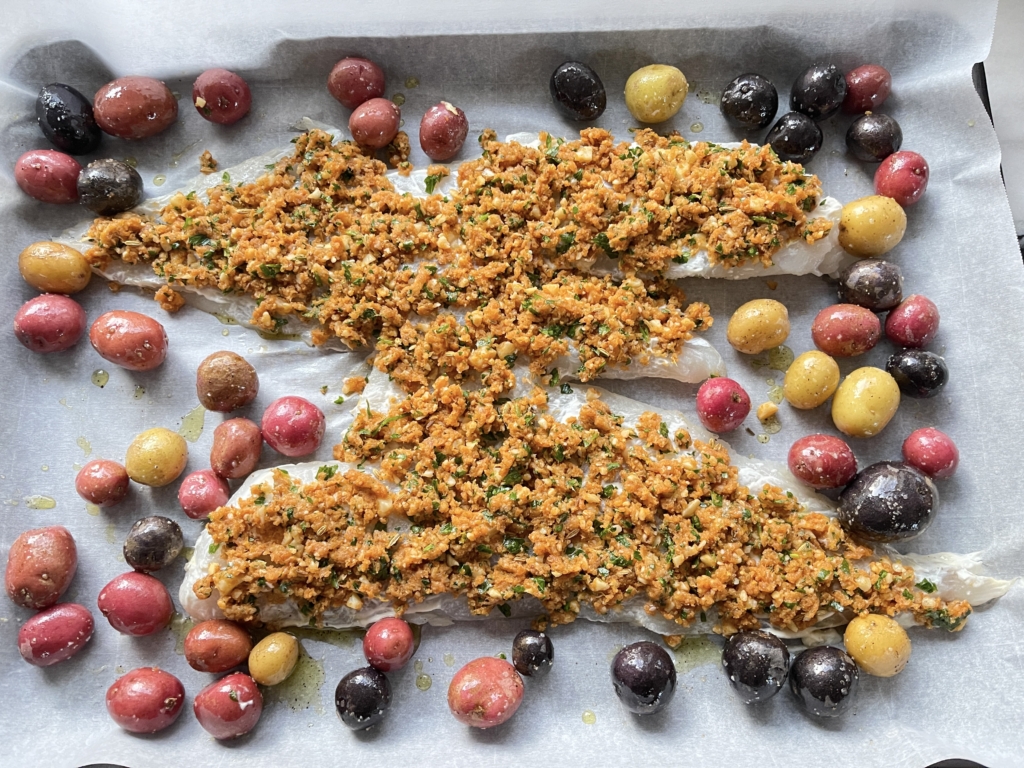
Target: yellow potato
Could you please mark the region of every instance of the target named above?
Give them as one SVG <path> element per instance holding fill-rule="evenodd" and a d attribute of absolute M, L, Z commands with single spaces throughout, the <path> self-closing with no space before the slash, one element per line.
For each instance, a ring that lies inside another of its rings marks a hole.
<path fill-rule="evenodd" d="M 73 294 L 82 290 L 89 284 L 92 272 L 89 264 L 82 253 L 75 249 L 57 242 L 41 241 L 27 246 L 19 255 L 18 265 L 20 273 L 24 280 L 37 290 L 48 293 Z"/>
<path fill-rule="evenodd" d="M 780 302 L 769 299 L 759 299 L 745 303 L 734 312 L 727 327 L 727 339 L 734 348 L 743 353 L 754 354 L 776 347 L 783 343 L 789 335 L 790 327 L 787 308 Z"/>
<path fill-rule="evenodd" d="M 179 477 L 186 465 L 188 456 L 187 444 L 182 436 L 170 430 L 158 427 L 146 431 L 136 436 L 130 445 L 126 454 L 125 467 L 130 478 L 141 484 L 156 487 L 167 485 Z"/>
<path fill-rule="evenodd" d="M 679 111 L 688 93 L 688 82 L 680 70 L 670 65 L 654 64 L 637 70 L 628 77 L 624 92 L 626 105 L 633 117 L 642 123 L 659 123 L 668 120 Z"/>
<path fill-rule="evenodd" d="M 844 643 L 847 651 L 861 669 L 869 674 L 880 677 L 891 677 L 899 673 L 906 667 L 911 655 L 911 642 L 905 630 L 893 619 L 887 616 L 871 614 L 856 617 L 848 625 L 844 635 Z"/>
<path fill-rule="evenodd" d="M 871 437 L 882 431 L 896 413 L 900 400 L 900 390 L 892 376 L 884 370 L 872 367 L 863 367 L 854 371 L 840 384 L 833 397 L 832 416 L 835 426 L 845 434 L 856 437 Z"/>
<path fill-rule="evenodd" d="M 897 245 L 903 237 L 906 229 L 907 220 L 905 212 L 896 201 L 888 197 L 877 195 L 872 195 L 848 203 L 843 207 L 839 227 L 839 244 L 850 254 L 860 257 L 877 257 L 889 251 Z"/>
<path fill-rule="evenodd" d="M 839 383 L 840 373 L 839 366 L 833 358 L 817 349 L 800 354 L 786 371 L 783 387 L 784 396 L 789 404 L 798 409 L 812 409 L 824 403 L 836 390 Z"/>
<path fill-rule="evenodd" d="M 299 644 L 295 637 L 285 632 L 276 632 L 264 638 L 250 652 L 248 662 L 249 673 L 257 683 L 270 686 L 283 682 L 293 671 L 297 663 L 299 655 Z"/>

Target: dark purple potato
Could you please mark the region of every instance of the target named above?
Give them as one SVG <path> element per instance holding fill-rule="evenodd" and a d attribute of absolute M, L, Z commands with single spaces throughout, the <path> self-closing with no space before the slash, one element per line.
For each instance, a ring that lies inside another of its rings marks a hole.
<path fill-rule="evenodd" d="M 674 694 L 677 678 L 676 670 L 669 655 L 661 646 L 649 641 L 642 641 L 624 647 L 614 657 L 611 670 L 614 689 L 620 700 L 630 712 L 642 715 L 653 714 L 663 709 L 671 700 Z"/>
<path fill-rule="evenodd" d="M 886 371 L 892 375 L 900 389 L 905 394 L 914 398 L 927 398 L 934 397 L 948 381 L 948 369 L 943 358 L 933 352 L 917 349 L 905 349 L 898 353 L 890 356 L 886 364 Z"/>
<path fill-rule="evenodd" d="M 869 162 L 881 162 L 901 148 L 903 138 L 901 128 L 895 119 L 887 115 L 868 112 L 855 119 L 851 124 L 846 135 L 846 145 L 854 156 L 861 160 Z"/>
<path fill-rule="evenodd" d="M 95 150 L 101 141 L 102 132 L 96 122 L 91 101 L 73 87 L 59 83 L 53 83 L 42 87 L 36 100 L 35 111 L 40 128 L 47 139 L 64 152 L 75 155 L 86 154 Z"/>
<path fill-rule="evenodd" d="M 796 657 L 789 676 L 791 690 L 801 704 L 810 714 L 820 717 L 836 717 L 844 713 L 849 707 L 859 679 L 859 670 L 850 656 L 838 647 L 820 646 L 806 650 Z"/>
<path fill-rule="evenodd" d="M 901 269 L 894 263 L 876 259 L 864 259 L 848 266 L 839 276 L 838 297 L 840 303 L 854 304 L 876 312 L 883 312 L 895 308 L 903 301 L 903 277 Z"/>
<path fill-rule="evenodd" d="M 513 642 L 513 664 L 519 673 L 526 676 L 530 676 L 547 672 L 553 664 L 554 654 L 553 644 L 550 639 L 545 633 L 532 630 L 522 630 L 515 638 Z"/>
<path fill-rule="evenodd" d="M 367 667 L 354 671 L 343 677 L 336 688 L 335 697 L 336 708 L 340 718 L 345 725 L 354 730 L 366 729 L 382 721 L 385 714 L 391 703 L 391 686 L 385 674 L 371 667 Z"/>
<path fill-rule="evenodd" d="M 765 701 L 773 696 L 781 689 L 788 675 L 790 660 L 789 652 L 784 642 L 776 636 L 760 630 L 739 632 L 729 637 L 723 651 L 723 665 L 733 687 L 747 704 Z"/>
<path fill-rule="evenodd" d="M 757 74 L 747 73 L 737 77 L 724 89 L 720 102 L 720 110 L 730 124 L 750 130 L 759 130 L 768 126 L 774 118 L 778 110 L 778 95 L 775 87 L 769 80 Z"/>
<path fill-rule="evenodd" d="M 931 480 L 922 471 L 902 462 L 884 461 L 867 466 L 844 490 L 839 499 L 838 517 L 843 527 L 862 539 L 874 542 L 892 542 L 912 538 L 920 534 L 930 525 L 937 509 L 939 500 L 937 491 Z"/>
<path fill-rule="evenodd" d="M 838 112 L 844 101 L 847 91 L 847 84 L 844 74 L 834 65 L 824 65 L 814 64 L 797 77 L 791 91 L 791 109 L 817 121 L 825 120 Z"/>
<path fill-rule="evenodd" d="M 581 121 L 595 120 L 602 115 L 606 107 L 606 91 L 600 78 L 592 68 L 581 62 L 569 61 L 562 64 L 552 73 L 549 84 L 550 93 L 560 112 L 572 120 Z"/>
<path fill-rule="evenodd" d="M 77 185 L 80 204 L 99 215 L 111 215 L 132 209 L 141 201 L 143 192 L 143 181 L 137 171 L 125 162 L 113 159 L 101 159 L 89 163 L 79 175 Z"/>
<path fill-rule="evenodd" d="M 146 573 L 159 570 L 171 564 L 181 552 L 183 547 L 183 536 L 180 526 L 174 521 L 164 516 L 149 516 L 136 521 L 130 530 L 123 548 L 124 559 L 133 569 Z"/>
<path fill-rule="evenodd" d="M 805 163 L 812 159 L 822 146 L 823 136 L 821 129 L 812 119 L 798 112 L 790 112 L 780 118 L 766 136 L 765 143 L 770 145 L 782 161 Z"/>

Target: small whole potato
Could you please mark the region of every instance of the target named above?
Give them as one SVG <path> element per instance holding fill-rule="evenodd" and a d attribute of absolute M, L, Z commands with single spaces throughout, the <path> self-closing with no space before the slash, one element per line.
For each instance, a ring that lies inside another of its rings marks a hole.
<path fill-rule="evenodd" d="M 72 156 L 53 150 L 31 150 L 21 155 L 15 165 L 14 173 L 17 184 L 28 196 L 43 202 L 57 204 L 68 204 L 78 201 L 77 179 L 82 167 Z"/>
<path fill-rule="evenodd" d="M 769 299 L 756 299 L 741 305 L 733 314 L 727 327 L 727 340 L 737 351 L 747 354 L 755 354 L 779 346 L 787 339 L 790 329 L 788 311 L 785 305 L 777 301 Z"/>
<path fill-rule="evenodd" d="M 896 413 L 900 400 L 900 390 L 894 378 L 886 371 L 873 367 L 862 367 L 850 373 L 833 395 L 832 418 L 835 425 L 842 433 L 855 437 L 871 437 L 882 431 Z"/>
<path fill-rule="evenodd" d="M 130 311 L 114 310 L 102 314 L 91 326 L 89 335 L 91 344 L 105 360 L 135 371 L 146 371 L 154 369 L 164 362 L 168 344 L 166 331 L 158 321 L 146 315 Z"/>
<path fill-rule="evenodd" d="M 19 271 L 23 279 L 36 290 L 45 293 L 74 294 L 88 286 L 92 273 L 89 263 L 81 252 L 64 244 L 50 241 L 39 241 L 28 246 L 20 252 L 18 263 Z"/>
<path fill-rule="evenodd" d="M 93 106 L 96 123 L 104 132 L 117 137 L 130 140 L 150 137 L 163 131 L 176 121 L 178 113 L 177 101 L 169 88 L 162 82 L 153 78 L 141 76 L 125 76 L 117 79 L 101 87 L 96 93 Z"/>
<path fill-rule="evenodd" d="M 723 377 L 717 377 L 706 380 L 699 388 L 696 399 L 696 408 L 700 421 L 707 430 L 718 433 L 729 432 L 739 427 L 750 412 L 751 404 L 749 396 L 737 381 Z"/>
<path fill-rule="evenodd" d="M 682 72 L 674 66 L 659 64 L 653 64 L 637 70 L 631 74 L 626 83 L 624 91 L 626 105 L 633 117 L 643 123 L 661 123 L 673 117 L 680 109 L 688 93 L 688 83 Z"/>
<path fill-rule="evenodd" d="M 905 233 L 907 222 L 905 211 L 894 199 L 880 195 L 871 195 L 848 203 L 843 207 L 840 220 L 838 237 L 841 247 L 852 255 L 860 257 L 877 257 L 893 249 L 902 239 Z"/>
<path fill-rule="evenodd" d="M 881 323 L 877 316 L 868 309 L 852 304 L 837 304 L 821 310 L 813 321 L 811 331 L 815 346 L 832 357 L 851 357 L 861 355 L 873 348 L 877 343 L 881 335 Z"/>
<path fill-rule="evenodd" d="M 85 331 L 87 320 L 84 309 L 75 300 L 60 294 L 45 294 L 35 297 L 26 302 L 15 315 L 13 326 L 16 338 L 29 350 L 42 354 L 65 351 L 77 344 Z"/>
<path fill-rule="evenodd" d="M 184 654 L 187 662 L 192 668 L 202 672 L 221 673 L 245 663 L 252 649 L 252 640 L 247 631 L 237 624 L 224 620 L 208 620 L 195 625 L 186 636 L 184 643 Z"/>
<path fill-rule="evenodd" d="M 45 667 L 59 663 L 73 656 L 81 650 L 92 636 L 94 629 L 94 621 L 90 612 L 83 606 L 72 603 L 64 603 L 55 605 L 32 617 L 23 624 L 18 633 L 18 649 L 25 661 L 35 666 Z"/>
<path fill-rule="evenodd" d="M 77 570 L 77 547 L 71 533 L 61 525 L 25 531 L 17 537 L 9 550 L 5 576 L 5 588 L 10 599 L 18 605 L 37 610 L 54 605 L 68 588 Z"/>
<path fill-rule="evenodd" d="M 911 642 L 904 628 L 892 618 L 877 614 L 868 614 L 855 617 L 848 625 L 844 634 L 844 643 L 846 650 L 862 670 L 871 675 L 881 677 L 892 677 L 902 671 L 909 661 L 911 654 Z"/>
<path fill-rule="evenodd" d="M 259 390 L 259 382 L 257 374 L 252 365 L 238 354 L 228 351 L 219 351 L 208 356 L 201 362 L 197 371 L 196 391 L 201 404 L 208 410 L 219 412 L 229 412 L 250 404 L 256 397 Z"/>
<path fill-rule="evenodd" d="M 267 636 L 252 648 L 248 658 L 249 675 L 259 684 L 270 686 L 283 682 L 293 672 L 299 657 L 299 644 L 295 637 L 285 632 L 276 632 Z"/>
<path fill-rule="evenodd" d="M 110 460 L 96 459 L 85 464 L 76 476 L 75 485 L 77 493 L 85 500 L 100 507 L 107 507 L 115 505 L 123 500 L 129 491 L 130 479 L 126 470 L 122 465 Z"/>
<path fill-rule="evenodd" d="M 271 448 L 289 457 L 300 457 L 315 452 L 319 446 L 324 434 L 326 425 L 324 413 L 314 404 L 303 398 L 295 396 L 287 396 L 278 399 L 271 403 L 264 412 L 261 423 L 263 438 Z"/>
<path fill-rule="evenodd" d="M 185 698 L 184 687 L 178 679 L 169 673 L 154 667 L 133 669 L 112 684 L 106 694 L 106 706 L 111 717 L 121 728 L 134 733 L 153 733 L 168 727 L 176 721 L 182 709 Z"/>
<path fill-rule="evenodd" d="M 820 406 L 832 396 L 838 387 L 840 375 L 839 366 L 833 358 L 821 351 L 813 350 L 799 355 L 786 371 L 783 387 L 784 396 L 789 404 L 798 409 L 810 409 Z"/>
<path fill-rule="evenodd" d="M 521 704 L 524 688 L 521 676 L 509 662 L 495 657 L 483 657 L 474 660 L 462 667 L 453 677 L 448 690 L 448 702 L 450 710 L 457 720 L 469 726 L 485 729 L 499 725 L 513 716 Z"/>
<path fill-rule="evenodd" d="M 215 738 L 221 740 L 237 738 L 251 731 L 257 724 L 261 715 L 263 704 L 263 699 L 256 683 L 251 677 L 242 673 L 233 673 L 207 686 L 196 695 L 193 704 L 193 711 L 201 726 Z"/>
<path fill-rule="evenodd" d="M 834 436 L 822 434 L 812 434 L 800 438 L 791 446 L 787 459 L 789 469 L 794 475 L 815 488 L 839 488 L 845 486 L 856 476 L 857 470 L 856 458 L 850 446 L 842 440 Z"/>
<path fill-rule="evenodd" d="M 354 140 L 360 145 L 374 149 L 384 148 L 393 141 L 399 131 L 401 116 L 399 107 L 389 100 L 382 98 L 372 98 L 356 107 L 349 119 L 349 129 Z"/>
<path fill-rule="evenodd" d="M 328 78 L 327 87 L 332 96 L 348 109 L 354 109 L 366 101 L 383 96 L 385 89 L 385 75 L 378 65 L 366 59 L 357 57 L 346 57 L 338 62 L 333 68 Z"/>
<path fill-rule="evenodd" d="M 185 478 L 179 488 L 178 495 L 179 503 L 186 515 L 191 519 L 204 519 L 216 509 L 227 504 L 231 494 L 228 484 L 211 469 L 197 471 L 190 474 Z"/>
<path fill-rule="evenodd" d="M 100 592 L 97 601 L 98 608 L 114 629 L 121 633 L 133 636 L 145 636 L 154 634 L 168 625 L 174 612 L 173 602 L 164 584 L 151 575 L 132 571 L 113 578 Z"/>
<path fill-rule="evenodd" d="M 213 471 L 219 476 L 226 479 L 235 479 L 244 477 L 251 473 L 259 462 L 263 439 L 260 427 L 250 420 L 242 418 L 226 420 L 214 429 L 213 443 L 210 455 L 210 464 Z"/>
<path fill-rule="evenodd" d="M 126 453 L 125 468 L 130 478 L 138 483 L 154 487 L 161 487 L 170 483 L 177 479 L 185 468 L 188 457 L 187 443 L 181 435 L 165 428 L 157 427 L 143 432 L 134 438 Z"/>
<path fill-rule="evenodd" d="M 940 317 L 938 307 L 927 297 L 917 294 L 910 295 L 887 315 L 885 325 L 886 336 L 895 343 L 907 348 L 919 349 L 930 343 L 938 332 Z"/>
<path fill-rule="evenodd" d="M 463 111 L 445 100 L 427 110 L 420 122 L 419 137 L 421 147 L 430 159 L 436 162 L 445 162 L 457 155 L 463 145 L 467 135 L 469 126 L 468 119 Z"/>

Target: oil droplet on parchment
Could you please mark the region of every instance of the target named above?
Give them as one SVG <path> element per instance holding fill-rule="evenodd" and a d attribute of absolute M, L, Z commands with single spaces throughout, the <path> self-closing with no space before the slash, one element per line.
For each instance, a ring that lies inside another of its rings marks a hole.
<path fill-rule="evenodd" d="M 690 128 L 693 133 L 699 133 L 703 131 L 704 125 L 700 122 L 694 122 Z"/>
<path fill-rule="evenodd" d="M 144 387 L 140 385 L 136 385 L 133 396 L 135 400 L 139 400 L 145 395 L 146 391 Z"/>
<path fill-rule="evenodd" d="M 769 443 L 770 439 L 770 435 L 762 433 L 763 434 L 758 434 L 756 438 L 760 443 L 765 444 Z"/>
<path fill-rule="evenodd" d="M 405 102 L 405 98 L 404 94 L 400 93 L 395 93 L 392 97 L 393 103 L 398 106 L 402 106 Z"/>
<path fill-rule="evenodd" d="M 268 689 L 265 694 L 268 700 L 281 702 L 294 711 L 298 711 L 313 708 L 318 715 L 325 715 L 325 710 L 319 693 L 326 680 L 323 660 L 312 659 L 301 645 L 299 657 L 295 668 L 291 675 L 281 683 Z"/>
<path fill-rule="evenodd" d="M 96 387 L 103 388 L 109 381 L 109 373 L 102 369 L 96 369 L 91 376 L 91 381 Z"/>
<path fill-rule="evenodd" d="M 443 661 L 446 666 L 450 667 L 454 666 L 455 658 L 453 654 L 449 653 L 445 653 L 443 657 Z"/>
<path fill-rule="evenodd" d="M 24 497 L 25 504 L 31 509 L 40 510 L 53 509 L 56 505 L 56 500 L 51 497 L 42 495 L 32 495 Z"/>
<path fill-rule="evenodd" d="M 100 508 L 98 505 L 91 503 L 87 503 L 85 508 L 87 513 L 91 516 L 99 516 L 100 512 Z"/>
<path fill-rule="evenodd" d="M 114 523 L 111 523 L 106 526 L 105 532 L 105 536 L 107 543 L 112 544 L 117 544 L 118 542 L 117 538 L 116 527 Z"/>
<path fill-rule="evenodd" d="M 166 181 L 166 176 L 163 174 L 158 174 L 153 178 L 153 182 L 154 186 L 162 186 Z"/>
<path fill-rule="evenodd" d="M 432 679 L 430 675 L 423 673 L 416 675 L 415 684 L 420 691 L 426 691 L 432 686 Z"/>
<path fill-rule="evenodd" d="M 684 637 L 682 641 L 673 651 L 675 658 L 675 666 L 678 673 L 685 673 L 697 667 L 718 662 L 721 657 L 721 649 L 705 636 L 701 635 Z"/>
<path fill-rule="evenodd" d="M 195 408 L 183 417 L 181 426 L 177 432 L 188 442 L 194 442 L 201 436 L 204 426 L 206 409 L 201 405 L 197 405 Z"/>
<path fill-rule="evenodd" d="M 87 458 L 91 454 L 92 450 L 91 443 L 83 436 L 79 436 L 75 442 L 82 451 Z"/>
<path fill-rule="evenodd" d="M 195 626 L 194 622 L 188 617 L 179 613 L 175 613 L 172 618 L 168 628 L 175 636 L 175 653 L 183 656 L 185 639 L 190 630 Z"/>
<path fill-rule="evenodd" d="M 49 471 L 49 466 L 45 464 L 44 463 L 41 467 L 41 469 L 44 473 L 45 472 Z"/>
<path fill-rule="evenodd" d="M 412 76 L 407 78 L 405 82 L 405 87 L 408 89 L 414 89 L 419 86 L 419 82 L 418 78 Z"/>
<path fill-rule="evenodd" d="M 582 722 L 588 725 L 592 725 L 596 723 L 596 714 L 590 710 L 585 710 L 582 715 Z"/>

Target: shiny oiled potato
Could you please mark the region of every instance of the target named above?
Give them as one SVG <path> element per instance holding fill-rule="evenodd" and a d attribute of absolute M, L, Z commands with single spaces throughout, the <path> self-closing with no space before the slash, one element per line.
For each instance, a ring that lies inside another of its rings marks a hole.
<path fill-rule="evenodd" d="M 871 195 L 848 203 L 843 207 L 839 227 L 839 244 L 850 254 L 860 257 L 876 257 L 888 252 L 901 241 L 905 233 L 907 221 L 905 212 L 895 200 L 879 195 Z"/>
<path fill-rule="evenodd" d="M 896 413 L 900 400 L 900 390 L 894 378 L 884 370 L 872 367 L 863 367 L 854 371 L 840 384 L 833 397 L 832 416 L 835 426 L 845 434 L 856 437 L 871 437 L 882 431 Z"/>
<path fill-rule="evenodd" d="M 285 632 L 277 632 L 267 636 L 256 645 L 249 654 L 248 665 L 250 674 L 257 683 L 270 686 L 283 682 L 292 672 L 297 664 L 299 653 L 299 644 L 295 637 Z"/>
<path fill-rule="evenodd" d="M 790 366 L 785 375 L 783 390 L 787 402 L 794 407 L 800 409 L 812 409 L 822 404 L 835 393 L 839 383 L 840 373 L 839 366 L 833 358 L 821 351 L 813 350 L 799 355 Z"/>
<path fill-rule="evenodd" d="M 643 123 L 661 123 L 673 117 L 680 109 L 688 93 L 688 83 L 682 72 L 674 66 L 659 64 L 653 64 L 637 70 L 631 74 L 626 83 L 624 93 L 626 105 L 633 117 Z"/>
<path fill-rule="evenodd" d="M 789 336 L 790 326 L 787 308 L 780 302 L 769 299 L 757 299 L 741 305 L 731 317 L 727 329 L 727 338 L 730 344 L 741 353 L 754 354 L 779 346 Z"/>
<path fill-rule="evenodd" d="M 187 444 L 182 436 L 165 428 L 157 427 L 140 433 L 131 443 L 126 454 L 125 467 L 130 478 L 141 484 L 156 487 L 167 485 L 179 477 L 186 465 L 188 456 Z"/>
<path fill-rule="evenodd" d="M 45 293 L 73 294 L 82 290 L 89 284 L 92 272 L 89 264 L 82 253 L 75 249 L 57 242 L 47 241 L 40 241 L 27 246 L 19 255 L 18 265 L 19 271 L 24 280 L 35 289 Z"/>
<path fill-rule="evenodd" d="M 869 674 L 880 677 L 893 677 L 906 667 L 911 655 L 911 642 L 904 628 L 891 617 L 874 614 L 856 616 L 848 625 L 844 635 L 844 643 L 847 651 L 861 669 Z"/>

